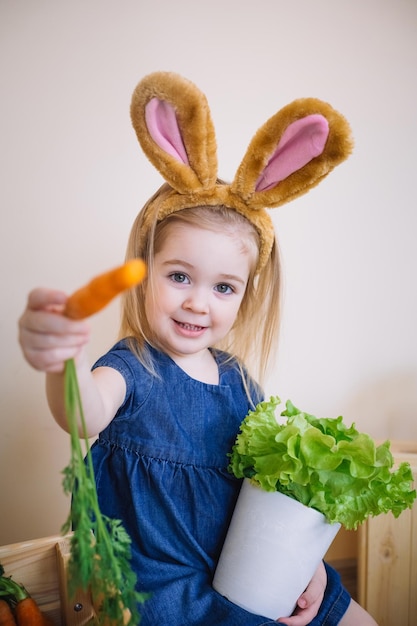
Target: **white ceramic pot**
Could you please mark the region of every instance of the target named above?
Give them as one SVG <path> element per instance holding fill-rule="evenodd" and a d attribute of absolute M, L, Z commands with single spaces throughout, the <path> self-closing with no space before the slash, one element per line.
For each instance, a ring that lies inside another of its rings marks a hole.
<path fill-rule="evenodd" d="M 340 528 L 340 524 L 329 524 L 322 514 L 278 492 L 266 492 L 245 478 L 216 570 L 213 582 L 214 589 L 234 603 L 252 613 L 261 615 L 273 620 L 291 615 L 298 599 L 308 584 Z"/>

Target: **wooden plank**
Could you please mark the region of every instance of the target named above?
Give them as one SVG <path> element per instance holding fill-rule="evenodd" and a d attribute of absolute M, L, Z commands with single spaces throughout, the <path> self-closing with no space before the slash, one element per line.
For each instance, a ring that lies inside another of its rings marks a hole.
<path fill-rule="evenodd" d="M 56 542 L 62 540 L 62 536 L 52 536 L 45 538 L 37 539 L 30 541 L 0 546 L 0 562 L 3 566 L 7 576 L 11 575 L 16 582 L 23 584 L 42 609 L 53 621 L 55 626 L 62 626 L 58 575 L 56 553 Z"/>
<path fill-rule="evenodd" d="M 367 604 L 368 578 L 368 549 L 369 541 L 368 537 L 369 531 L 369 524 L 366 523 L 361 525 L 358 529 L 358 567 L 357 572 L 358 578 L 357 582 L 358 598 L 358 603 L 362 606 L 366 608 Z"/>
<path fill-rule="evenodd" d="M 371 518 L 359 529 L 358 578 L 358 601 L 375 619 L 380 626 L 416 626 L 417 604 L 417 504 L 412 509 L 404 511 L 396 520 L 392 514 Z M 409 462 L 413 471 L 415 484 L 417 484 L 417 442 L 402 442 L 392 442 L 391 447 L 396 465 L 404 461 Z"/>
<path fill-rule="evenodd" d="M 67 568 L 70 555 L 70 537 L 65 537 L 56 544 L 57 558 L 59 576 L 61 603 L 63 621 L 66 626 L 85 626 L 89 624 L 95 623 L 95 615 L 90 592 L 79 591 L 75 594 L 75 598 L 68 597 L 67 574 Z"/>
<path fill-rule="evenodd" d="M 369 522 L 369 546 L 367 558 L 367 577 L 366 608 L 375 619 L 380 626 L 391 626 L 398 624 L 405 626 L 409 625 L 409 602 L 410 594 L 409 590 L 411 561 L 410 551 L 411 512 L 407 509 L 397 520 L 390 514 L 378 516 Z"/>

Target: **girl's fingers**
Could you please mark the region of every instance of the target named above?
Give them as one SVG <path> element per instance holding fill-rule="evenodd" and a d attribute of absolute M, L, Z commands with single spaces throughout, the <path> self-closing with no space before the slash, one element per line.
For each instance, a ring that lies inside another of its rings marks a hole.
<path fill-rule="evenodd" d="M 59 372 L 63 371 L 65 361 L 71 358 L 76 358 L 83 347 L 88 343 L 89 334 L 79 335 L 64 335 L 60 336 L 36 333 L 23 328 L 20 332 L 19 339 L 25 357 L 29 363 L 36 369 L 47 372 Z"/>
<path fill-rule="evenodd" d="M 297 607 L 291 617 L 281 618 L 277 621 L 281 624 L 285 624 L 288 626 L 306 626 L 311 623 L 314 618 L 317 614 L 320 608 L 321 600 L 318 600 L 309 605 L 305 608 Z"/>
<path fill-rule="evenodd" d="M 317 614 L 323 599 L 327 582 L 327 574 L 323 563 L 321 563 L 315 573 L 307 588 L 298 600 L 297 606 L 292 616 L 287 618 L 281 618 L 277 621 L 288 626 L 307 626 L 314 618 Z"/>
<path fill-rule="evenodd" d="M 88 342 L 90 334 L 89 324 L 84 321 L 77 321 L 71 320 L 62 314 L 67 297 L 63 292 L 44 289 L 36 289 L 29 294 L 27 306 L 19 321 L 19 341 L 26 359 L 35 369 L 50 373 L 63 371 L 65 361 L 71 358 L 76 358 L 83 346 Z"/>
<path fill-rule="evenodd" d="M 314 604 L 319 600 L 320 604 L 323 598 L 327 582 L 327 574 L 323 563 L 321 563 L 315 573 L 309 584 L 304 592 L 300 597 L 298 601 L 298 606 L 302 609 Z"/>
<path fill-rule="evenodd" d="M 25 355 L 29 363 L 36 369 L 48 374 L 53 373 L 64 373 L 65 362 L 70 359 L 76 359 L 80 352 L 80 349 L 67 348 L 69 349 L 59 349 L 47 351 L 38 351 L 34 350 L 28 351 Z"/>
<path fill-rule="evenodd" d="M 37 310 L 50 308 L 55 306 L 59 308 L 63 309 L 68 297 L 63 291 L 42 288 L 38 288 L 31 291 L 28 296 L 27 309 Z"/>
<path fill-rule="evenodd" d="M 19 328 L 29 331 L 48 334 L 65 335 L 83 335 L 88 334 L 89 330 L 88 322 L 71 320 L 62 314 L 67 300 L 66 294 L 60 291 L 38 288 L 29 293 L 26 309 L 19 320 Z"/>
<path fill-rule="evenodd" d="M 39 334 L 40 337 L 45 336 L 46 338 L 56 336 L 60 341 L 67 336 L 71 337 L 84 336 L 89 334 L 89 326 L 87 322 L 83 321 L 74 321 L 67 318 L 58 312 L 49 310 L 40 310 L 26 309 L 19 321 L 19 330 L 25 331 L 34 335 Z"/>

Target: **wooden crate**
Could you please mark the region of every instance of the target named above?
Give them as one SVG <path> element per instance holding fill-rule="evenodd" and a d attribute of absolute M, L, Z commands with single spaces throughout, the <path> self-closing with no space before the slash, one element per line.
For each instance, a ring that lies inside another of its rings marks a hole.
<path fill-rule="evenodd" d="M 66 568 L 69 556 L 69 546 L 70 536 L 51 536 L 48 537 L 4 546 L 0 546 L 0 562 L 4 567 L 5 575 L 10 576 L 17 582 L 23 585 L 38 603 L 42 611 L 51 618 L 55 626 L 83 626 L 89 624 L 94 624 L 94 611 L 89 594 L 78 592 L 75 602 L 70 603 L 66 591 Z M 73 609 L 77 603 L 77 610 Z"/>
<path fill-rule="evenodd" d="M 374 618 L 380 626 L 417 626 L 417 504 L 414 504 L 413 509 L 404 511 L 396 520 L 391 514 L 377 516 L 368 520 L 359 530 L 358 579 L 358 601 Z M 391 447 L 396 463 L 407 461 L 413 467 L 414 485 L 417 485 L 417 442 L 393 442 Z"/>

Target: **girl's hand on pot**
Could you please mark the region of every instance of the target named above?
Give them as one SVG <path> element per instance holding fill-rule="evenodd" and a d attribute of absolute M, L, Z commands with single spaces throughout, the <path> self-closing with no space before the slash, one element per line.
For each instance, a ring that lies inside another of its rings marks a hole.
<path fill-rule="evenodd" d="M 291 617 L 279 618 L 277 622 L 291 626 L 307 626 L 314 618 L 318 612 L 323 599 L 327 582 L 327 574 L 322 561 L 306 589 L 297 601 L 297 606 Z"/>

